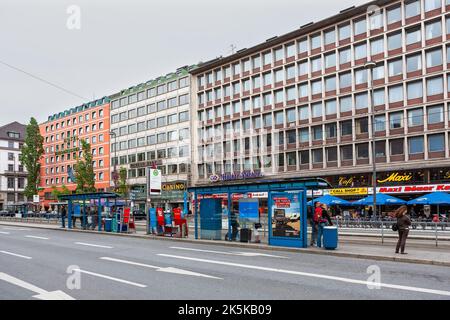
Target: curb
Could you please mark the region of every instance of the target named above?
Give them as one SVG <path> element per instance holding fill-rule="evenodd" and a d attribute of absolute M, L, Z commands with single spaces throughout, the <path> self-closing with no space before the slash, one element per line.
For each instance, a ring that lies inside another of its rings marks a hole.
<path fill-rule="evenodd" d="M 0 222 L 0 225 L 21 228 L 29 228 L 51 230 L 63 232 L 67 232 L 95 234 L 100 234 L 115 237 L 122 237 L 142 239 L 189 243 L 196 244 L 205 244 L 219 246 L 225 246 L 237 248 L 255 249 L 259 250 L 281 252 L 301 253 L 331 256 L 340 257 L 361 259 L 381 261 L 388 261 L 404 263 L 441 266 L 446 267 L 450 267 L 450 262 L 410 258 L 395 257 L 375 255 L 343 252 L 327 250 L 306 249 L 302 248 L 276 247 L 258 244 L 248 244 L 231 242 L 208 240 L 183 239 L 179 238 L 163 237 L 152 235 L 138 235 L 114 233 L 101 231 L 101 232 L 89 230 L 55 228 L 50 226 L 21 226 Z"/>

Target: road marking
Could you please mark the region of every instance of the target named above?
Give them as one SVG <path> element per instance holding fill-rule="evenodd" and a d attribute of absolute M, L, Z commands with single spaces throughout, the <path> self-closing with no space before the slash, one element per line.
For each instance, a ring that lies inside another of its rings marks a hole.
<path fill-rule="evenodd" d="M 377 286 L 394 289 L 417 292 L 433 294 L 437 295 L 450 296 L 450 291 L 446 291 L 430 289 L 399 285 L 383 283 L 376 283 L 372 282 L 340 277 L 332 276 L 310 273 L 288 270 L 264 267 L 235 263 L 220 261 L 203 259 L 180 256 L 171 255 L 165 254 L 158 254 L 158 256 L 179 259 L 201 262 L 222 265 L 251 269 L 265 271 L 289 274 L 315 278 L 325 279 L 330 280 L 350 283 L 363 285 L 368 286 Z"/>
<path fill-rule="evenodd" d="M 38 294 L 32 297 L 42 300 L 75 300 L 74 298 L 66 294 L 62 291 L 57 291 L 49 292 L 36 286 L 14 277 L 4 273 L 0 272 L 0 280 L 2 280 L 9 283 L 23 288 Z"/>
<path fill-rule="evenodd" d="M 91 272 L 84 270 L 79 269 L 75 269 L 72 271 L 77 271 L 81 273 L 83 273 L 97 277 L 106 279 L 122 283 L 138 287 L 142 288 L 146 288 L 148 286 L 141 284 L 137 283 L 121 279 L 112 277 L 110 276 L 100 274 Z"/>
<path fill-rule="evenodd" d="M 114 248 L 110 246 L 100 245 L 92 244 L 79 242 L 75 242 L 75 244 L 86 246 L 95 247 L 110 249 L 112 249 Z"/>
<path fill-rule="evenodd" d="M 45 240 L 49 240 L 49 238 L 45 237 L 35 236 L 27 235 L 24 237 L 29 238 L 38 239 Z"/>
<path fill-rule="evenodd" d="M 0 231 L 0 235 L 1 234 L 9 235 L 11 233 L 9 232 Z"/>
<path fill-rule="evenodd" d="M 107 257 L 101 257 L 100 259 L 102 260 L 121 263 L 126 264 L 133 265 L 141 267 L 156 269 L 157 272 L 161 272 L 177 274 L 184 275 L 200 277 L 222 280 L 224 279 L 220 278 L 203 274 L 190 271 L 171 267 L 164 268 L 156 266 L 141 263 L 130 261 L 113 258 Z"/>
<path fill-rule="evenodd" d="M 22 228 L 15 228 L 7 227 L 3 227 L 4 230 L 8 230 L 21 231 L 30 231 L 30 229 Z"/>
<path fill-rule="evenodd" d="M 229 252 L 221 251 L 207 250 L 190 248 L 182 247 L 169 247 L 172 249 L 182 250 L 198 252 L 213 253 L 217 254 L 232 255 L 241 256 L 254 257 L 258 256 L 271 257 L 285 259 L 290 259 L 286 257 L 285 257 L 267 254 L 252 252 Z"/>
<path fill-rule="evenodd" d="M 13 256 L 22 258 L 30 260 L 31 259 L 33 258 L 26 256 L 10 252 L 6 251 L 0 251 L 0 253 L 1 253 Z"/>

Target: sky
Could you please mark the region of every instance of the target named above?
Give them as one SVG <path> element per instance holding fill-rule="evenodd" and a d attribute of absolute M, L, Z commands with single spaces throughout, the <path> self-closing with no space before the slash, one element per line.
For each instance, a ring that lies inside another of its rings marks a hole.
<path fill-rule="evenodd" d="M 213 59 L 217 57 L 230 55 L 234 46 L 236 50 L 251 47 L 272 37 L 290 32 L 309 22 L 316 22 L 329 17 L 348 7 L 364 4 L 367 0 L 141 0 L 0 0 L 0 125 L 15 121 L 28 124 L 30 117 L 35 117 L 40 122 L 46 121 L 48 116 L 150 80 L 174 71 L 179 67 Z"/>

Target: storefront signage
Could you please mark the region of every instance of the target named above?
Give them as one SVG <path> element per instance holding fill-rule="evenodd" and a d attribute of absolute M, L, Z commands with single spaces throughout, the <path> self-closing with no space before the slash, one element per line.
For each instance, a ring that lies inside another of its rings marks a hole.
<path fill-rule="evenodd" d="M 235 173 L 230 173 L 220 174 L 211 175 L 209 179 L 211 182 L 228 181 L 240 180 L 251 179 L 259 178 L 263 176 L 262 172 L 258 171 L 243 171 L 245 172 Z"/>
<path fill-rule="evenodd" d="M 381 193 L 391 194 L 410 193 L 420 193 L 443 192 L 450 192 L 450 184 L 435 184 L 431 185 L 411 185 L 407 186 L 389 187 L 381 187 L 377 188 L 378 192 Z"/>
<path fill-rule="evenodd" d="M 412 175 L 408 174 L 401 174 L 397 172 L 395 172 L 385 179 L 381 180 L 378 180 L 378 183 L 397 182 L 407 182 L 412 180 Z"/>
<path fill-rule="evenodd" d="M 171 191 L 182 191 L 186 190 L 186 183 L 182 182 L 175 182 L 171 183 L 163 183 L 162 186 L 162 190 L 170 192 Z"/>
<path fill-rule="evenodd" d="M 344 177 L 339 177 L 338 184 L 339 182 L 339 186 L 341 186 L 348 187 L 353 185 L 354 179 L 353 177 L 348 177 L 350 178 Z"/>
<path fill-rule="evenodd" d="M 339 189 L 334 189 L 328 190 L 328 194 L 332 196 L 344 196 L 363 195 L 367 195 L 368 193 L 368 188 L 337 188 Z"/>
<path fill-rule="evenodd" d="M 450 170 L 446 172 L 444 176 L 444 179 L 450 179 Z"/>

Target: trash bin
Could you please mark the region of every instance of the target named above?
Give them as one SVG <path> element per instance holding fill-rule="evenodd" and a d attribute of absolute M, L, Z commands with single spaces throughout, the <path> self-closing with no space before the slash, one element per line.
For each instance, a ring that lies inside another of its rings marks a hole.
<path fill-rule="evenodd" d="M 105 231 L 108 232 L 112 232 L 112 219 L 105 219 Z"/>
<path fill-rule="evenodd" d="M 240 231 L 240 242 L 247 243 L 251 241 L 252 233 L 251 229 L 243 228 Z"/>
<path fill-rule="evenodd" d="M 328 250 L 333 250 L 337 249 L 338 245 L 338 231 L 337 227 L 333 226 L 326 226 L 328 227 L 324 227 L 323 236 L 324 248 Z"/>

